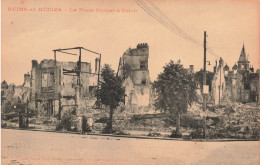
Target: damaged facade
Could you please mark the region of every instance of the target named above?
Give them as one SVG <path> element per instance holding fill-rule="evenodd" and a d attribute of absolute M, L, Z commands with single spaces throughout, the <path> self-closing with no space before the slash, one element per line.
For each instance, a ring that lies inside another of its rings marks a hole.
<path fill-rule="evenodd" d="M 229 80 L 229 84 L 232 84 L 232 93 L 233 101 L 250 102 L 254 102 L 258 100 L 259 96 L 259 73 L 255 73 L 254 70 L 253 66 L 250 66 L 250 61 L 248 61 L 248 57 L 246 57 L 246 54 L 244 45 L 243 45 L 239 58 L 238 63 L 233 66 L 232 71 L 229 71 L 227 77 L 226 75 L 228 82 Z"/>
<path fill-rule="evenodd" d="M 118 69 L 118 76 L 122 77 L 124 79 L 125 93 L 125 105 L 129 107 L 135 112 L 139 112 L 138 109 L 146 108 L 151 106 L 153 101 L 152 96 L 152 88 L 150 79 L 149 74 L 148 64 L 149 52 L 149 48 L 148 44 L 144 43 L 137 45 L 137 48 L 132 49 L 130 48 L 124 52 L 123 56 L 120 59 Z"/>
<path fill-rule="evenodd" d="M 219 62 L 219 66 L 214 67 L 214 74 L 215 72 L 214 78 L 212 82 L 213 91 L 212 92 L 212 99 L 214 100 L 215 104 L 219 104 L 222 98 L 224 100 L 224 96 L 229 97 L 230 101 L 245 102 L 243 103 L 250 102 L 255 102 L 259 100 L 259 72 L 254 73 L 254 68 L 251 66 L 250 68 L 250 63 L 247 59 L 244 45 L 243 45 L 237 64 L 234 65 L 230 71 L 230 69 L 228 65 L 223 66 L 223 63 L 222 58 Z"/>
<path fill-rule="evenodd" d="M 77 62 L 61 62 L 53 60 L 43 60 L 39 63 L 35 60 L 32 61 L 31 80 L 31 92 L 30 107 L 36 110 L 36 116 L 55 117 L 59 117 L 63 111 L 69 110 L 74 115 L 76 110 L 84 101 L 84 106 L 90 106 L 94 104 L 96 99 L 95 96 L 94 91 L 97 86 L 97 75 L 92 74 L 91 63 L 81 62 L 80 83 L 76 73 L 70 72 L 77 69 Z M 99 60 L 96 60 L 95 65 L 98 65 Z M 97 69 L 94 70 L 97 72 Z"/>
<path fill-rule="evenodd" d="M 16 86 L 16 85 L 12 83 L 8 85 L 6 81 L 4 80 L 1 84 L 1 108 L 2 112 L 7 113 L 11 112 L 13 108 L 14 109 L 18 111 L 22 109 L 17 108 L 16 106 L 19 102 L 20 105 L 22 103 L 24 108 L 28 102 L 29 104 L 31 94 L 30 83 L 30 74 L 28 73 L 26 74 L 24 74 L 24 81 L 23 85 Z M 4 117 L 3 115 L 2 117 Z"/>
<path fill-rule="evenodd" d="M 212 100 L 213 98 L 214 105 L 219 105 L 221 100 L 223 96 L 224 91 L 226 86 L 224 74 L 224 69 L 222 57 L 221 59 L 220 57 L 219 64 L 217 67 L 217 63 L 216 61 L 216 66 L 214 68 L 214 76 L 211 85 L 211 90 L 212 88 L 211 94 Z"/>

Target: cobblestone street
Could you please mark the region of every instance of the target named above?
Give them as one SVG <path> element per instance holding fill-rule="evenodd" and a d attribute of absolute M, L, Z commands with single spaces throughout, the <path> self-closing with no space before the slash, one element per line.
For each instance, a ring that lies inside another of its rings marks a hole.
<path fill-rule="evenodd" d="M 238 141 L 234 142 L 197 142 L 185 141 L 163 140 L 142 139 L 128 138 L 123 138 L 104 136 L 83 135 L 59 133 L 18 130 L 2 129 L 2 165 L 11 164 L 17 165 L 40 164 L 44 165 L 53 164 L 57 165 L 62 164 L 100 164 L 104 165 L 109 164 L 113 165 L 120 164 L 154 164 L 158 165 L 167 164 L 183 165 L 198 164 L 206 164 L 204 165 L 214 164 L 218 165 L 220 164 L 253 165 L 259 164 L 259 142 L 242 142 Z"/>

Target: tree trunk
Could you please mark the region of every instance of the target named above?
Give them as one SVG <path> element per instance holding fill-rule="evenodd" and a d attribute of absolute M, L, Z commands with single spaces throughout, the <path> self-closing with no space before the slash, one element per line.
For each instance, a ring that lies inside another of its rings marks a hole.
<path fill-rule="evenodd" d="M 205 140 L 206 136 L 206 116 L 204 114 L 203 119 L 203 137 Z"/>
<path fill-rule="evenodd" d="M 176 133 L 179 134 L 180 132 L 180 113 L 177 113 L 176 116 Z"/>
<path fill-rule="evenodd" d="M 110 115 L 109 119 L 108 128 L 111 132 L 112 131 L 113 121 L 113 109 L 115 108 L 111 107 L 110 108 Z"/>
<path fill-rule="evenodd" d="M 58 115 L 58 120 L 61 120 L 61 111 L 62 109 L 61 104 L 61 100 L 59 98 L 59 105 L 58 112 L 59 110 Z"/>
<path fill-rule="evenodd" d="M 26 108 L 27 112 L 26 110 L 26 126 L 28 129 L 29 125 L 29 106 L 28 108 L 29 104 L 29 100 L 27 98 Z"/>

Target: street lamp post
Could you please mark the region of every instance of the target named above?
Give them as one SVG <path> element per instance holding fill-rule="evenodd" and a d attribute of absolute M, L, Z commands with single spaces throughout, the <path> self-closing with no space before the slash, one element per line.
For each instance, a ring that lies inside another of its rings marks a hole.
<path fill-rule="evenodd" d="M 207 62 L 209 66 L 210 65 L 210 61 L 206 61 L 206 49 L 207 51 L 206 44 L 206 39 L 207 35 L 205 30 L 204 33 L 204 63 L 203 78 L 203 108 L 204 112 L 203 119 L 203 138 L 206 138 L 206 123 L 207 107 L 206 109 L 207 101 L 207 96 L 209 91 L 209 87 L 210 86 L 206 85 L 206 66 Z"/>

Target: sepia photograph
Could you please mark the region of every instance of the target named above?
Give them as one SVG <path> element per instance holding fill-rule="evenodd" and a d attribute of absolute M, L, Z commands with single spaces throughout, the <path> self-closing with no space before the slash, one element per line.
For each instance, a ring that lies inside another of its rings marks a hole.
<path fill-rule="evenodd" d="M 260 0 L 88 0 L 1 0 L 1 165 L 168 165 L 260 165 L 260 109 Z"/>

